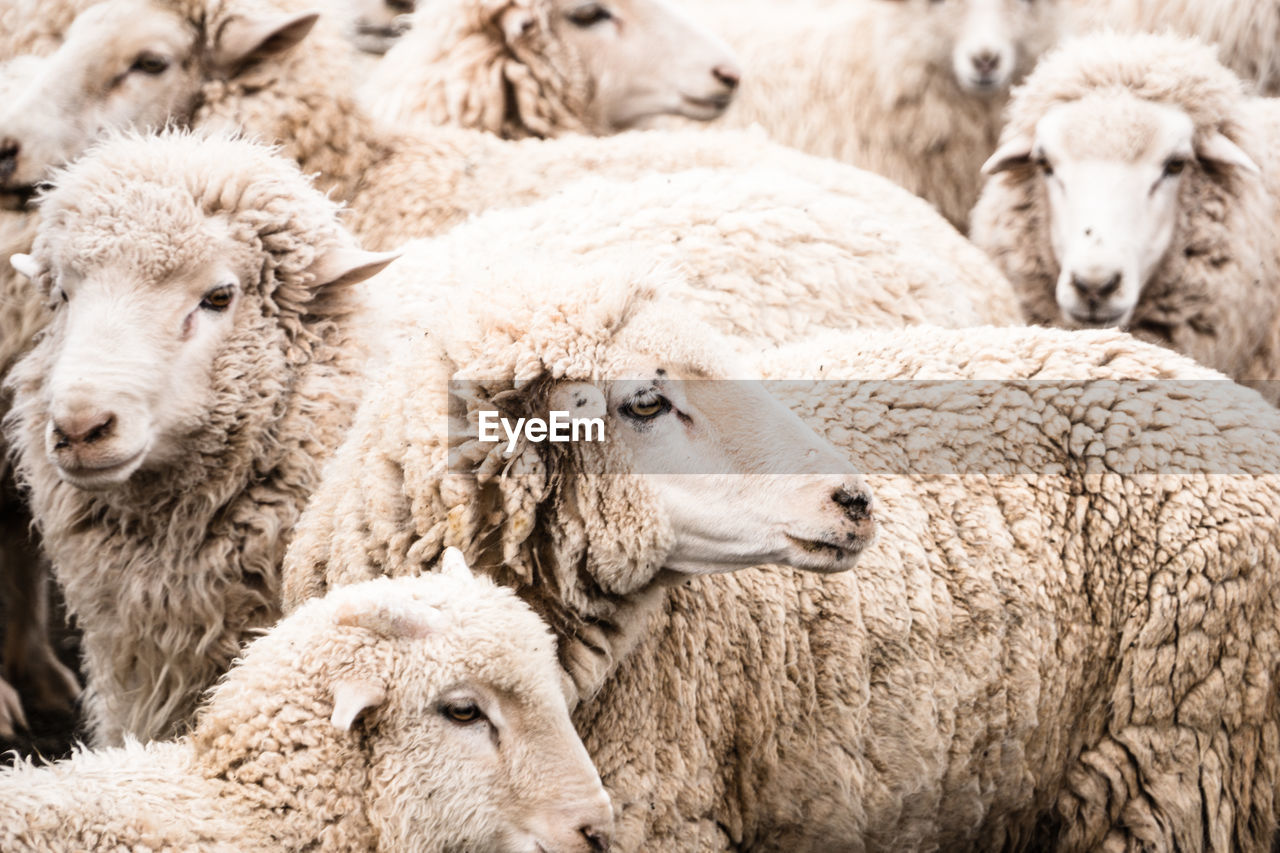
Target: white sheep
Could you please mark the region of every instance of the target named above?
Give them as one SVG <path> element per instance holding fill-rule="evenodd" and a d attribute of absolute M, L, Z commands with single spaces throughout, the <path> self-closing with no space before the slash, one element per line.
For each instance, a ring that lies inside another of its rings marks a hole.
<path fill-rule="evenodd" d="M 505 138 L 549 137 L 577 131 L 602 135 L 626 129 L 659 115 L 671 114 L 702 121 L 718 117 L 729 104 L 742 73 L 730 51 L 716 36 L 696 26 L 666 0 L 439 0 L 423 6 L 410 31 L 377 66 L 360 91 L 372 114 L 406 130 L 426 130 L 445 123 L 496 133 Z"/>
<path fill-rule="evenodd" d="M 1280 379 L 1280 241 L 1274 229 L 1280 192 L 1280 160 L 1273 151 L 1280 138 L 1280 109 L 1270 100 L 1246 98 L 1239 79 L 1218 63 L 1211 48 L 1173 36 L 1098 34 L 1072 41 L 1044 60 L 1015 97 L 1002 144 L 985 169 L 994 174 L 973 214 L 973 238 L 1003 269 L 1017 289 L 1028 321 L 1072 327 L 1119 326 L 1142 338 L 1171 347 L 1240 380 Z"/>
<path fill-rule="evenodd" d="M 468 850 L 591 853 L 607 845 L 613 819 L 608 799 L 569 718 L 554 655 L 555 642 L 543 623 L 509 591 L 470 574 L 460 554 L 446 551 L 443 574 L 361 584 L 308 604 L 253 642 L 208 699 L 193 733 L 183 740 L 90 752 L 42 768 L 27 763 L 0 771 L 0 844 L 6 851 L 131 850 L 236 851 L 246 850 L 425 851 Z"/>
<path fill-rule="evenodd" d="M 506 142 L 484 132 L 442 127 L 422 136 L 397 136 L 361 112 L 354 98 L 341 35 L 297 0 L 226 0 L 207 9 L 201 0 L 112 0 L 92 12 L 92 25 L 75 25 L 53 60 L 67 70 L 32 88 L 28 107 L 0 111 L 0 136 L 9 136 L 19 148 L 18 163 L 8 189 L 39 179 L 61 158 L 88 144 L 97 132 L 54 108 L 78 82 L 138 76 L 135 94 L 118 99 L 112 122 L 128 123 L 157 100 L 196 105 L 194 112 L 178 110 L 170 119 L 201 128 L 236 128 L 282 146 L 319 184 L 352 207 L 350 225 L 369 249 L 391 249 L 412 238 L 430 236 L 488 208 L 528 204 L 592 173 L 617 179 L 698 167 L 779 169 L 833 191 L 865 184 L 865 173 L 742 133 L 626 133 L 603 139 L 571 135 L 561 139 Z M 177 46 L 161 52 L 168 66 L 151 65 L 148 45 L 162 36 Z M 48 146 L 38 140 L 79 135 L 76 145 Z M 134 69 L 145 56 L 155 74 Z M 147 39 L 139 35 L 140 19 L 148 20 Z M 98 99 L 91 88 L 73 97 Z"/>
<path fill-rule="evenodd" d="M 734 104 L 719 125 L 737 127 L 759 124 L 777 141 L 820 156 L 831 157 L 880 173 L 934 204 L 950 222 L 963 232 L 982 186 L 981 165 L 996 148 L 1010 88 L 1032 69 L 1040 55 L 1058 40 L 1067 26 L 1067 0 L 864 0 L 842 3 L 781 5 L 772 0 L 747 3 L 701 0 L 691 6 L 739 52 L 748 73 Z"/>
<path fill-rule="evenodd" d="M 1280 95 L 1280 3 L 1275 0 L 1251 0 L 1247 2 L 1223 2 L 1219 0 L 1076 0 L 1081 27 L 1105 26 L 1128 31 L 1172 32 L 1188 37 L 1194 37 L 1218 46 L 1220 60 L 1261 93 L 1272 96 Z"/>
<path fill-rule="evenodd" d="M 468 282 L 371 390 L 305 513 L 284 564 L 287 608 L 340 583 L 428 570 L 440 549 L 453 544 L 543 612 L 560 639 L 560 661 L 578 690 L 575 722 L 616 804 L 620 850 L 1055 849 L 1267 851 L 1273 831 L 1280 723 L 1274 713 L 1280 653 L 1280 413 L 1215 372 L 1120 333 L 1034 329 L 833 333 L 772 359 L 763 375 L 792 380 L 771 392 L 751 383 L 706 381 L 754 375 L 718 350 L 718 336 L 661 295 L 677 287 L 665 272 L 611 262 L 565 264 L 472 254 Z M 483 424 L 493 416 L 543 418 L 557 410 L 603 419 L 606 442 L 486 441 Z M 831 451 L 777 414 L 781 399 L 867 471 L 872 499 Z M 679 580 L 762 562 L 829 572 L 854 565 L 856 570 L 831 576 L 766 569 Z M 994 375 L 1027 382 L 974 382 Z"/>
<path fill-rule="evenodd" d="M 319 478 L 320 464 L 344 433 L 359 395 L 363 361 L 358 283 L 394 257 L 363 252 L 337 221 L 337 206 L 311 187 L 293 164 L 250 142 L 168 133 L 157 138 L 116 138 L 59 175 L 41 205 L 41 228 L 32 254 L 13 258 L 53 313 L 36 347 L 11 370 L 6 384 L 14 403 L 5 425 L 42 539 L 71 613 L 82 630 L 89 725 L 96 744 L 118 744 L 126 731 L 144 740 L 174 733 L 186 724 L 200 694 L 226 668 L 244 639 L 278 615 L 278 567 L 294 521 Z"/>

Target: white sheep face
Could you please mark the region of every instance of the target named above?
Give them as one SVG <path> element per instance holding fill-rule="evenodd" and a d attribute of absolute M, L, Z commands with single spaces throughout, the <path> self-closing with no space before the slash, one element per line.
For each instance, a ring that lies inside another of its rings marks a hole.
<path fill-rule="evenodd" d="M 1130 94 L 1108 93 L 1053 107 L 1037 123 L 1033 138 L 1017 137 L 1005 143 L 990 160 L 986 171 L 998 171 L 1020 161 L 1035 165 L 1047 199 L 1051 244 L 1058 267 L 1055 296 L 1064 323 L 1069 326 L 1128 326 L 1147 286 L 1174 245 L 1182 216 L 1182 191 L 1191 174 L 1205 164 L 1257 172 L 1257 166 L 1238 146 L 1216 132 L 1198 139 L 1190 116 L 1176 107 L 1144 101 Z"/>
<path fill-rule="evenodd" d="M 677 369 L 649 365 L 626 372 L 651 377 L 645 380 L 612 381 L 599 387 L 575 383 L 558 392 L 589 402 L 576 410 L 600 411 L 606 418 L 606 435 L 626 447 L 633 488 L 651 490 L 675 539 L 662 566 L 692 575 L 719 572 L 765 563 L 781 563 L 812 571 L 831 572 L 851 568 L 874 534 L 872 495 L 848 458 L 819 436 L 757 382 L 683 379 Z"/>
<path fill-rule="evenodd" d="M 678 115 L 703 122 L 717 117 L 729 106 L 742 74 L 738 61 L 724 42 L 697 24 L 665 0 L 553 0 L 549 25 L 554 39 L 562 43 L 578 61 L 594 85 L 591 107 L 597 126 L 620 131 L 660 115 Z"/>
<path fill-rule="evenodd" d="M 74 21 L 60 50 L 40 62 L 39 69 L 14 100 L 0 106 L 0 188 L 19 192 L 46 179 L 50 170 L 74 159 L 107 130 L 132 127 L 145 130 L 161 127 L 171 116 L 185 114 L 199 86 L 198 73 L 191 60 L 198 37 L 187 22 L 142 0 L 120 0 L 91 7 Z"/>
<path fill-rule="evenodd" d="M 415 7 L 415 0 L 349 0 L 353 41 L 360 50 L 377 55 L 386 53 L 401 35 L 408 30 Z"/>
<path fill-rule="evenodd" d="M 79 251 L 83 244 L 73 240 L 56 248 L 52 263 L 54 320 L 40 348 L 48 366 L 41 389 L 46 453 L 62 479 L 82 489 L 103 489 L 125 482 L 138 470 L 176 463 L 183 455 L 183 438 L 202 424 L 211 401 L 213 364 L 235 327 L 246 283 L 256 275 L 243 249 L 232 240 L 223 221 L 212 218 L 177 231 L 166 254 L 130 263 L 147 252 L 105 252 L 100 260 Z"/>
<path fill-rule="evenodd" d="M 916 31 L 919 40 L 910 47 L 921 59 L 930 59 L 939 66 L 950 65 L 961 89 L 979 95 L 1001 95 L 1030 70 L 1041 53 L 1053 45 L 1060 29 L 1059 20 L 1064 13 L 1062 0 L 878 0 L 900 6 L 903 15 L 910 16 L 911 24 L 904 32 Z"/>

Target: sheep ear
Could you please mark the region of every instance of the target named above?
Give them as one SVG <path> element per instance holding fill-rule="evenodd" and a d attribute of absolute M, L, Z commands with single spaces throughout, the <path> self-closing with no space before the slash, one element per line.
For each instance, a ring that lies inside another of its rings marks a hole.
<path fill-rule="evenodd" d="M 227 20 L 218 31 L 213 44 L 213 59 L 220 68 L 237 71 L 247 65 L 284 52 L 300 43 L 309 33 L 320 16 L 318 10 L 298 13 L 269 15 L 238 15 Z"/>
<path fill-rule="evenodd" d="M 9 260 L 13 269 L 25 277 L 33 281 L 42 273 L 42 266 L 39 261 L 29 254 L 18 253 L 11 256 Z"/>
<path fill-rule="evenodd" d="M 333 726 L 342 731 L 349 731 L 360 714 L 370 708 L 380 705 L 386 698 L 386 691 L 381 685 L 365 679 L 346 679 L 335 682 L 333 690 L 334 704 L 331 720 Z"/>
<path fill-rule="evenodd" d="M 440 610 L 417 601 L 396 600 L 362 604 L 354 602 L 346 602 L 337 609 L 335 617 L 336 624 L 363 628 L 390 639 L 413 639 L 425 637 L 442 630 L 446 627 L 446 619 Z"/>
<path fill-rule="evenodd" d="M 1261 174 L 1261 170 L 1252 158 L 1237 145 L 1223 134 L 1215 132 L 1202 141 L 1197 148 L 1197 156 L 1203 160 L 1223 165 L 1233 166 L 1255 175 Z"/>
<path fill-rule="evenodd" d="M 401 256 L 400 251 L 377 253 L 346 247 L 336 247 L 327 251 L 315 260 L 309 270 L 314 276 L 314 287 L 354 284 L 372 277 Z"/>
<path fill-rule="evenodd" d="M 567 411 L 571 418 L 591 418 L 604 417 L 607 411 L 607 405 L 603 394 L 595 385 L 584 382 L 565 382 L 557 385 L 551 392 L 548 398 L 549 409 L 553 411 Z"/>
<path fill-rule="evenodd" d="M 984 163 L 981 170 L 984 175 L 992 175 L 1026 164 L 1030 161 L 1034 140 L 1030 135 L 1018 135 L 1001 145 L 993 155 Z"/>
<path fill-rule="evenodd" d="M 462 551 L 455 547 L 450 546 L 444 550 L 440 560 L 440 569 L 442 574 L 458 578 L 473 579 L 474 575 L 467 563 Z"/>
<path fill-rule="evenodd" d="M 533 30 L 536 24 L 536 17 L 531 9 L 519 7 L 510 7 L 501 14 L 499 21 L 506 43 L 512 43 L 525 37 Z"/>

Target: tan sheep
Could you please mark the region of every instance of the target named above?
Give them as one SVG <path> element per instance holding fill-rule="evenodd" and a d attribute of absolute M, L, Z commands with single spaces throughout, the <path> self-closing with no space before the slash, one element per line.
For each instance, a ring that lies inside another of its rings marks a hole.
<path fill-rule="evenodd" d="M 276 851 L 332 850 L 350 853 L 467 850 L 593 853 L 608 844 L 612 818 L 607 797 L 568 717 L 550 635 L 542 622 L 509 591 L 470 575 L 456 550 L 443 557 L 459 565 L 429 577 L 379 581 L 344 589 L 295 613 L 252 644 L 210 696 L 193 733 L 180 741 L 79 753 L 47 768 L 24 764 L 0 771 L 0 846 L 10 853 L 71 850 Z"/>
<path fill-rule="evenodd" d="M 715 353 L 718 336 L 659 295 L 680 287 L 665 274 L 609 262 L 568 265 L 472 254 L 464 288 L 372 390 L 304 516 L 284 564 L 287 607 L 338 584 L 427 570 L 443 546 L 456 545 L 540 610 L 561 639 L 560 662 L 578 689 L 575 721 L 617 806 L 619 850 L 1060 849 L 1267 851 L 1273 831 L 1280 723 L 1274 712 L 1280 659 L 1280 413 L 1215 372 L 1120 333 L 1034 329 L 833 333 L 770 359 L 763 376 L 794 380 L 771 394 L 751 384 L 705 380 L 762 375 Z M 867 547 L 804 487 L 837 462 L 803 463 L 818 446 L 774 420 L 779 399 L 866 469 L 875 502 L 829 493 L 851 522 L 872 510 L 880 533 Z M 557 408 L 604 417 L 606 444 L 489 443 L 482 434 L 483 412 L 538 418 Z M 762 561 L 831 572 L 858 556 L 855 571 L 825 576 L 770 568 L 678 581 Z M 713 437 L 756 443 L 750 451 L 722 454 Z"/>

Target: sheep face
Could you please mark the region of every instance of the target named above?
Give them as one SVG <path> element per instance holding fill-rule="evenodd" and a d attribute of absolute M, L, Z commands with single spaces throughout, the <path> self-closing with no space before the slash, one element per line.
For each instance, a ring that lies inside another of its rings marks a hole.
<path fill-rule="evenodd" d="M 729 105 L 742 74 L 735 56 L 720 39 L 697 25 L 665 0 L 554 0 L 539 10 L 539 3 L 512 3 L 500 18 L 508 43 L 516 54 L 535 68 L 538 60 L 527 54 L 538 50 L 556 66 L 555 73 L 564 79 L 590 81 L 586 108 L 593 128 L 606 133 L 630 128 L 656 116 L 674 114 L 701 121 L 717 118 Z"/>
<path fill-rule="evenodd" d="M 1070 327 L 1128 326 L 1148 284 L 1157 273 L 1175 242 L 1193 177 L 1207 167 L 1258 171 L 1252 160 L 1228 138 L 1215 133 L 1197 137 L 1192 119 L 1180 108 L 1143 100 L 1132 95 L 1112 93 L 1092 96 L 1050 108 L 1035 126 L 1034 136 L 1015 138 L 1002 147 L 987 165 L 989 173 L 1027 163 L 1035 169 L 1047 204 L 1051 245 L 1058 269 L 1054 295 L 1064 324 Z"/>
<path fill-rule="evenodd" d="M 207 39 L 185 18 L 150 0 L 112 0 L 87 9 L 72 25 L 62 46 L 45 60 L 15 102 L 0 108 L 0 195 L 20 201 L 55 168 L 71 161 L 111 131 L 129 128 L 148 130 L 189 119 L 205 80 L 233 76 L 243 67 L 298 43 L 314 22 L 316 14 L 255 18 L 241 15 L 229 20 Z"/>
<path fill-rule="evenodd" d="M 910 20 L 904 32 L 917 32 L 921 39 L 911 47 L 940 66 L 950 65 L 956 81 L 964 91 L 979 95 L 1003 94 L 1031 69 L 1039 55 L 1053 45 L 1060 29 L 1061 16 L 1065 14 L 1063 0 L 880 0 L 895 3 Z"/>
<path fill-rule="evenodd" d="M 411 16 L 415 8 L 415 0 L 349 0 L 348 5 L 352 14 L 351 24 L 353 41 L 360 50 L 377 55 L 385 54 L 402 34 L 409 29 Z"/>
<path fill-rule="evenodd" d="M 335 688 L 335 722 L 341 729 L 351 713 L 370 706 L 370 814 L 384 850 L 475 850 L 582 853 L 605 849 L 614 821 L 610 800 L 569 716 L 553 637 L 543 622 L 509 590 L 482 579 L 430 575 L 371 585 L 383 600 L 374 607 L 338 618 L 395 636 L 398 654 L 389 677 L 340 681 Z"/>

